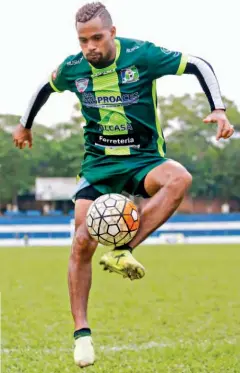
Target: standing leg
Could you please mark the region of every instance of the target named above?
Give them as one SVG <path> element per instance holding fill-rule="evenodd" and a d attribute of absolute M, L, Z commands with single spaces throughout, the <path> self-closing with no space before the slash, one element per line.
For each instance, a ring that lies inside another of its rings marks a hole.
<path fill-rule="evenodd" d="M 69 263 L 68 277 L 69 291 L 72 315 L 75 323 L 75 334 L 74 332 L 75 342 L 74 359 L 76 364 L 81 367 L 93 364 L 94 360 L 94 352 L 92 344 L 91 333 L 88 325 L 87 316 L 87 308 L 89 292 L 91 287 L 91 280 L 92 276 L 91 261 L 97 246 L 97 242 L 90 237 L 86 225 L 86 213 L 92 201 L 81 199 L 76 201 L 75 206 L 75 233 L 72 245 Z"/>

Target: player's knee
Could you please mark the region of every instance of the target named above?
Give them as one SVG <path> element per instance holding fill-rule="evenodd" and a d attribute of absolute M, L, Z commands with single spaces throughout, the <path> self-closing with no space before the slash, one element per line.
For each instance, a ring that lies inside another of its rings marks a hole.
<path fill-rule="evenodd" d="M 190 173 L 184 168 L 181 171 L 174 174 L 172 176 L 169 183 L 169 187 L 175 190 L 173 191 L 176 192 L 176 196 L 177 198 L 179 194 L 184 194 L 192 184 L 192 177 Z"/>
<path fill-rule="evenodd" d="M 82 261 L 91 259 L 92 256 L 97 246 L 97 242 L 91 238 L 87 232 L 83 232 L 81 229 L 77 229 L 75 233 L 75 234 L 72 251 L 72 257 L 73 257 L 75 261 L 80 262 Z"/>
<path fill-rule="evenodd" d="M 191 186 L 192 182 L 192 176 L 185 168 L 181 176 L 181 181 L 183 186 L 186 190 Z"/>

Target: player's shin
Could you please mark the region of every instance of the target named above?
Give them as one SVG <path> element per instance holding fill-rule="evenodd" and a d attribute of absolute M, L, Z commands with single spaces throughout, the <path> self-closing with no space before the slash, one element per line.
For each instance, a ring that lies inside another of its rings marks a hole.
<path fill-rule="evenodd" d="M 89 292 L 91 287 L 92 274 L 91 261 L 93 255 L 95 251 L 97 244 L 96 242 L 88 237 L 88 235 L 85 236 L 81 233 L 78 237 L 78 233 L 76 233 L 73 244 L 69 262 L 68 280 L 69 286 L 69 291 L 71 306 L 72 313 L 75 325 L 75 330 L 78 330 L 82 328 L 88 328 L 87 315 L 87 308 Z"/>
<path fill-rule="evenodd" d="M 91 286 L 92 273 L 91 264 L 92 257 L 98 243 L 89 238 L 88 234 L 84 235 L 80 227 L 80 230 L 76 232 L 73 243 L 69 264 L 69 290 L 72 314 L 74 319 L 75 327 L 74 337 L 75 341 L 74 356 L 75 364 L 80 367 L 84 367 L 93 364 L 95 359 L 94 351 L 90 328 L 88 327 L 87 314 L 88 297 Z"/>

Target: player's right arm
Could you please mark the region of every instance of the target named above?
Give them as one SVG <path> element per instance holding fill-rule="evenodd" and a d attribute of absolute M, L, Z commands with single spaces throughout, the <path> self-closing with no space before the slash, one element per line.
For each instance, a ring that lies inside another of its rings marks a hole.
<path fill-rule="evenodd" d="M 13 133 L 13 139 L 15 146 L 21 149 L 25 147 L 27 143 L 30 149 L 32 146 L 32 135 L 31 130 L 33 123 L 34 119 L 43 105 L 46 103 L 51 93 L 56 92 L 62 92 L 68 89 L 67 82 L 63 72 L 64 62 L 51 74 L 50 80 L 44 82 L 39 86 L 37 90 L 33 95 L 30 101 L 27 109 L 24 115 L 21 117 L 20 122 L 15 129 Z"/>

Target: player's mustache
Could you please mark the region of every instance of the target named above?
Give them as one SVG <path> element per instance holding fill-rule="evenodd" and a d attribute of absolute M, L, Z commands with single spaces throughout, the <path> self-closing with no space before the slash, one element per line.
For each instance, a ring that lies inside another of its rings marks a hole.
<path fill-rule="evenodd" d="M 101 55 L 101 53 L 88 53 L 87 56 L 88 57 L 90 58 L 95 57 L 100 57 Z"/>

